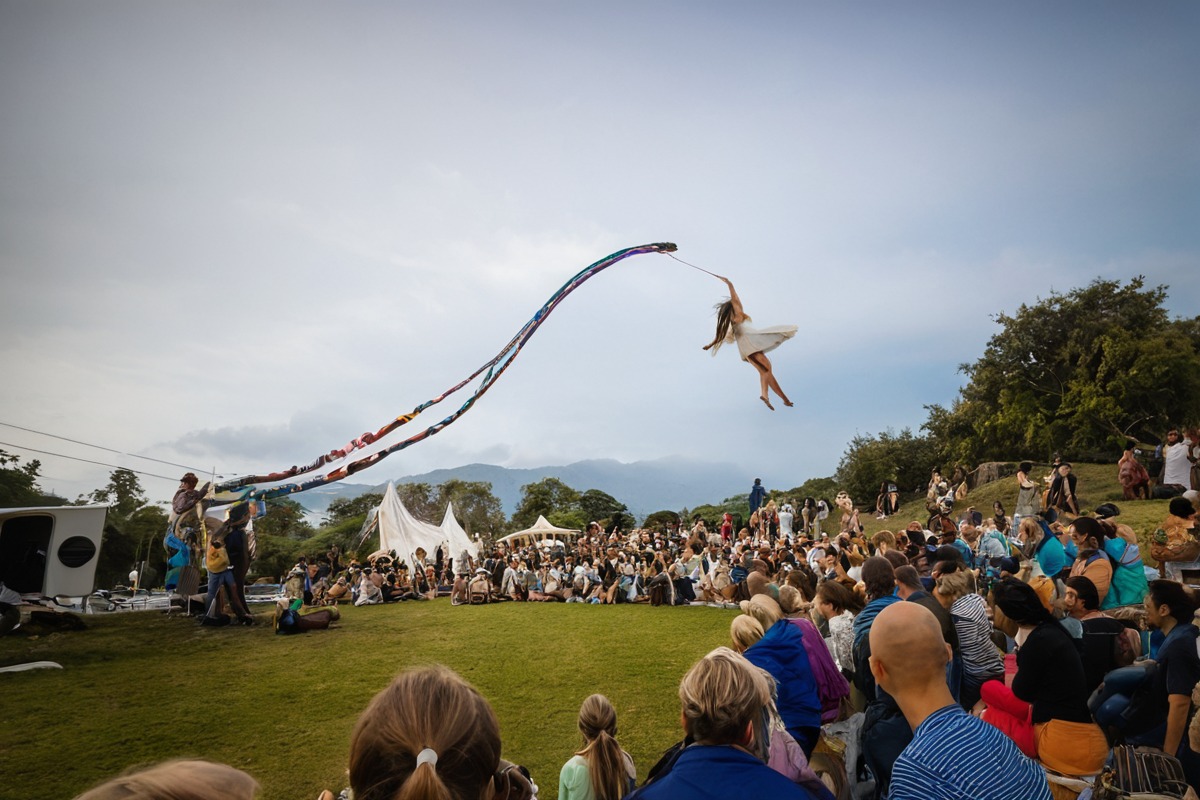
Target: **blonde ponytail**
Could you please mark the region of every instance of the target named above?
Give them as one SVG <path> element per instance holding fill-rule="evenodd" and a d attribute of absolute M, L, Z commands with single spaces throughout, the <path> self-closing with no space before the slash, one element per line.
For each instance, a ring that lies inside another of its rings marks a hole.
<path fill-rule="evenodd" d="M 605 695 L 595 694 L 584 700 L 579 713 L 579 728 L 584 737 L 585 747 L 576 754 L 583 757 L 587 765 L 591 787 L 596 800 L 620 800 L 628 793 L 629 787 L 628 757 L 621 748 L 615 737 L 617 730 L 615 709 Z"/>

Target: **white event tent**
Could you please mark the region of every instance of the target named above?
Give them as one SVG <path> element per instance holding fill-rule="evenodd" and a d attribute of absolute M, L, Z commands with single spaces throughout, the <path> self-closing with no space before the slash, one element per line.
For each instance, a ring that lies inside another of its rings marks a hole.
<path fill-rule="evenodd" d="M 535 524 L 529 528 L 513 533 L 501 538 L 497 541 L 510 547 L 535 546 L 548 540 L 561 541 L 565 544 L 569 545 L 573 537 L 580 535 L 578 530 L 556 527 L 542 516 L 540 514 Z"/>
<path fill-rule="evenodd" d="M 444 547 L 444 556 L 458 561 L 464 551 L 473 558 L 478 557 L 478 547 L 468 536 L 454 516 L 452 503 L 448 503 L 441 526 L 417 520 L 402 503 L 393 484 L 389 482 L 380 505 L 369 513 L 361 532 L 361 542 L 377 528 L 380 536 L 380 549 L 371 555 L 379 555 L 393 551 L 402 559 L 415 566 L 417 548 L 423 549 L 427 556 L 432 556 L 439 547 Z"/>

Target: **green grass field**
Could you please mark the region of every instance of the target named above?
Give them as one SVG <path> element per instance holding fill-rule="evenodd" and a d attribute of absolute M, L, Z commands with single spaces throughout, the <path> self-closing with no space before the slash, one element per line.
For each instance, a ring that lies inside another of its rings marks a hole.
<path fill-rule="evenodd" d="M 203 629 L 190 619 L 153 612 L 87 616 L 88 630 L 28 638 L 13 636 L 0 640 L 0 666 L 34 660 L 57 660 L 65 669 L 0 675 L 0 798 L 67 798 L 127 768 L 175 757 L 203 757 L 242 768 L 260 780 L 263 800 L 315 798 L 320 789 L 344 787 L 349 738 L 355 721 L 371 697 L 407 666 L 437 662 L 457 670 L 490 700 L 500 720 L 506 757 L 529 767 L 545 798 L 556 798 L 558 769 L 580 745 L 575 716 L 582 699 L 595 691 L 608 695 L 617 707 L 621 743 L 635 758 L 641 778 L 665 748 L 681 738 L 677 686 L 686 669 L 711 648 L 728 642 L 728 625 L 735 611 L 701 607 L 670 608 L 511 603 L 480 607 L 454 607 L 444 598 L 432 602 L 343 609 L 343 620 L 333 629 L 287 637 L 274 635 L 269 623 L 250 628 Z"/>
<path fill-rule="evenodd" d="M 253 628 L 201 629 L 193 620 L 149 612 L 86 617 L 89 630 L 30 638 L 18 635 L 0 640 L 0 666 L 34 660 L 57 660 L 65 669 L 0 676 L 0 798 L 67 798 L 129 767 L 175 757 L 204 757 L 243 768 L 261 781 L 264 800 L 314 798 L 321 788 L 343 788 L 350 732 L 361 709 L 397 673 L 410 665 L 441 662 L 460 672 L 490 700 L 501 721 L 506 757 L 529 767 L 547 800 L 556 798 L 558 768 L 580 746 L 574 718 L 582 698 L 596 691 L 609 695 L 618 710 L 621 742 L 636 760 L 641 778 L 665 749 L 681 737 L 676 687 L 687 667 L 713 647 L 727 643 L 732 610 L 512 603 L 482 607 L 454 607 L 444 600 L 344 610 L 343 621 L 332 630 L 289 637 L 275 636 L 267 623 Z M 1166 515 L 1167 501 L 1122 502 L 1114 465 L 1075 465 L 1084 509 L 1116 500 L 1123 520 L 1145 538 Z M 992 501 L 1000 498 L 1011 513 L 1016 494 L 1015 481 L 1007 479 L 977 488 L 955 512 L 971 505 L 990 515 Z M 920 499 L 908 502 L 889 521 L 862 514 L 868 535 L 884 528 L 895 530 L 927 517 Z"/>

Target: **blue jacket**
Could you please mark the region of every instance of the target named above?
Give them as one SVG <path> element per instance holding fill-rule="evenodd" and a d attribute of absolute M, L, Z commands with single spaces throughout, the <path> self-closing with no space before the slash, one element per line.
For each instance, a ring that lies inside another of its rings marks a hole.
<path fill-rule="evenodd" d="M 752 513 L 761 507 L 766 496 L 766 489 L 760 484 L 755 484 L 752 488 L 749 497 L 749 506 Z"/>
<path fill-rule="evenodd" d="M 693 744 L 682 751 L 669 770 L 653 782 L 644 786 L 627 796 L 627 800 L 676 800 L 681 797 L 690 800 L 804 800 L 816 800 L 809 792 L 768 767 L 765 763 L 746 752 L 732 746 L 713 746 Z"/>
<path fill-rule="evenodd" d="M 760 640 L 745 651 L 744 655 L 750 662 L 766 671 L 775 679 L 778 693 L 777 706 L 780 715 L 789 733 L 800 742 L 810 738 L 801 730 L 820 727 L 822 708 L 816 679 L 799 629 L 788 620 L 780 620 L 771 627 Z"/>
<path fill-rule="evenodd" d="M 1040 545 L 1036 555 L 1037 560 L 1046 576 L 1052 579 L 1062 571 L 1068 564 L 1067 554 L 1062 543 L 1051 533 L 1045 534 L 1048 538 Z"/>

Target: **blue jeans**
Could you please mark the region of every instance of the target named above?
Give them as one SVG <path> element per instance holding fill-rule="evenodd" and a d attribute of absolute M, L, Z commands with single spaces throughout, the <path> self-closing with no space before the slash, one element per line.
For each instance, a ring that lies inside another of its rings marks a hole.
<path fill-rule="evenodd" d="M 1139 687 L 1147 678 L 1147 671 L 1141 666 L 1129 666 L 1110 671 L 1105 677 L 1101 689 L 1097 689 L 1089 699 L 1089 709 L 1100 726 L 1106 729 L 1111 727 L 1123 730 L 1126 724 L 1124 713 L 1129 706 L 1132 697 Z"/>
<path fill-rule="evenodd" d="M 214 606 L 220 587 L 225 586 L 231 607 L 237 608 L 237 597 L 233 569 L 228 569 L 218 573 L 208 572 L 208 586 L 205 603 L 205 616 L 214 616 Z"/>

